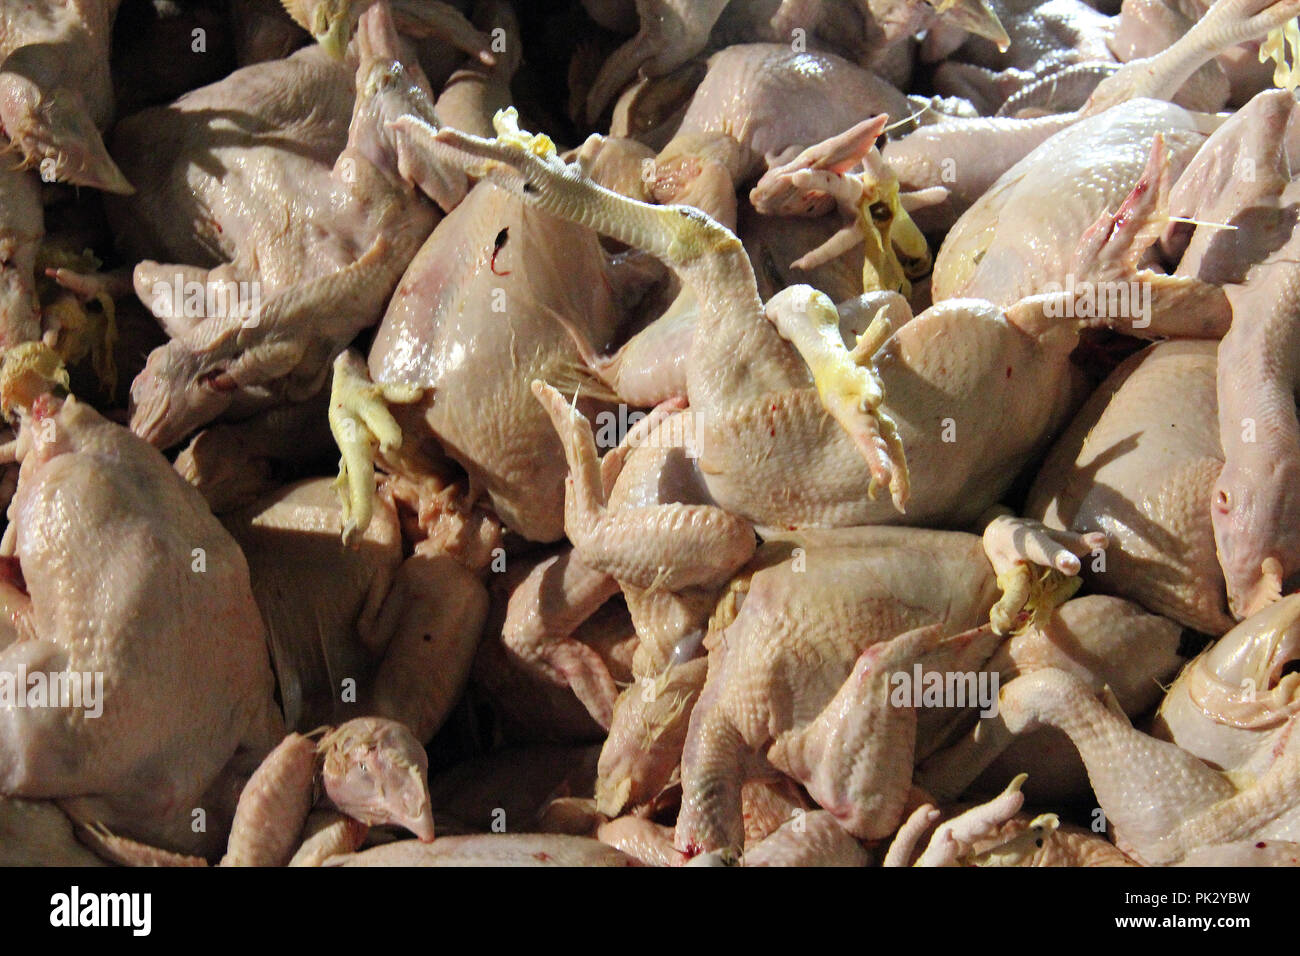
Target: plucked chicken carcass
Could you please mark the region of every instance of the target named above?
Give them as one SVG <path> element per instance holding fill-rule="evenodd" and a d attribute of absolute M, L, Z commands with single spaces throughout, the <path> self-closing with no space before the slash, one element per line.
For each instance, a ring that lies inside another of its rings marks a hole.
<path fill-rule="evenodd" d="M 135 865 L 1062 866 L 1298 864 L 1300 764 L 1294 752 L 1300 568 L 1295 324 L 1300 0 L 566 0 L 549 6 L 490 0 L 206 0 L 201 4 L 21 1 L 0 13 L 0 126 L 19 168 L 0 170 L 0 466 L 0 861 Z"/>
<path fill-rule="evenodd" d="M 58 378 L 57 358 L 42 346 L 34 344 L 6 354 L 2 388 L 9 409 L 22 409 L 17 453 L 23 464 L 3 545 L 11 572 L 3 587 L 9 612 L 2 654 L 4 674 L 59 674 L 84 685 L 82 708 L 5 706 L 0 712 L 0 789 L 8 796 L 54 800 L 76 819 L 174 850 L 205 853 L 230 820 L 230 780 L 251 757 L 254 766 L 283 733 L 264 636 L 243 555 L 195 490 L 182 481 L 154 448 L 76 399 L 51 395 Z M 207 814 L 209 826 L 191 828 L 195 813 Z M 196 669 L 211 679 L 193 680 Z"/>
<path fill-rule="evenodd" d="M 449 209 L 463 194 L 463 179 L 442 177 L 436 163 L 411 163 L 387 124 L 393 117 L 413 112 L 435 122 L 432 95 L 417 66 L 405 62 L 385 6 L 375 6 L 363 16 L 357 40 L 360 59 L 355 71 L 355 103 L 350 70 L 313 46 L 284 60 L 248 67 L 165 108 L 137 114 L 119 128 L 114 147 L 150 186 L 117 209 L 117 231 L 142 253 L 170 258 L 176 266 L 148 259 L 135 266 L 135 289 L 167 329 L 173 341 L 156 351 L 133 386 L 133 429 L 160 447 L 170 447 L 197 427 L 223 415 L 244 418 L 278 403 L 308 399 L 323 386 L 333 358 L 358 332 L 376 322 L 403 268 L 433 226 L 438 214 L 417 196 L 417 187 Z M 257 104 L 255 116 L 227 118 L 223 106 L 233 98 Z M 144 147 L 165 128 L 171 148 L 161 153 Z M 278 225 L 266 215 L 269 208 L 279 208 Z"/>

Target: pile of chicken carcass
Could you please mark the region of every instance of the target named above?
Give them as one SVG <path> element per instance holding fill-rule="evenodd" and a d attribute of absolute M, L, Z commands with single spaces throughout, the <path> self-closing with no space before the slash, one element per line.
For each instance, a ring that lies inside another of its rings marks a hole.
<path fill-rule="evenodd" d="M 1300 594 L 1300 263 L 1299 0 L 646 0 L 524 4 L 414 0 L 26 0 L 0 6 L 0 328 L 4 531 L 0 555 L 0 863 L 149 865 L 1288 865 L 1300 854 Z"/>

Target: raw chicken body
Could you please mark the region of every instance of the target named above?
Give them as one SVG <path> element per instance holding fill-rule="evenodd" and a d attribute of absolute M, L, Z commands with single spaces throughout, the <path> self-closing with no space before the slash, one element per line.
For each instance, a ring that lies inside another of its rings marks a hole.
<path fill-rule="evenodd" d="M 1206 12 L 1210 4 L 1203 0 L 1125 0 L 1116 21 L 1110 46 L 1116 56 L 1125 61 L 1152 55 L 1166 48 L 1187 32 Z M 1258 61 L 1259 42 L 1245 42 L 1217 56 L 1212 65 L 1201 69 L 1205 80 L 1221 88 L 1222 106 L 1228 103 L 1239 106 L 1270 85 L 1272 71 L 1270 65 Z"/>
<path fill-rule="evenodd" d="M 811 41 L 853 50 L 863 64 L 891 72 L 908 72 L 907 41 L 946 15 L 951 21 L 986 36 L 1005 47 L 1008 37 L 990 8 L 979 0 L 958 0 L 938 11 L 930 4 L 907 0 L 849 4 L 799 1 L 731 3 L 727 0 L 637 0 L 641 26 L 637 35 L 608 58 L 588 95 L 586 119 L 594 123 L 614 96 L 637 75 L 655 77 L 670 73 L 706 49 L 716 23 L 718 38 L 730 50 L 754 40 L 773 41 L 801 53 Z"/>
<path fill-rule="evenodd" d="M 71 183 L 127 194 L 132 188 L 109 157 L 100 135 L 113 116 L 113 94 L 109 68 L 109 42 L 118 0 L 79 0 L 59 3 L 48 0 L 29 0 L 0 6 L 0 142 L 6 137 L 22 158 L 18 168 L 6 160 L 0 170 L 0 349 L 39 339 L 42 330 L 34 274 L 37 251 L 45 235 L 41 203 L 41 181 Z M 39 174 L 25 170 L 37 166 Z"/>
<path fill-rule="evenodd" d="M 1300 241 L 1293 230 L 1291 238 L 1248 274 L 1244 284 L 1227 289 L 1237 319 L 1218 348 L 1219 430 L 1226 463 L 1213 488 L 1212 516 L 1215 540 L 1226 583 L 1230 608 L 1237 617 L 1247 617 L 1282 595 L 1287 584 L 1300 570 L 1300 425 L 1297 421 L 1295 397 L 1300 380 L 1300 316 L 1295 303 L 1300 290 Z M 1300 206 L 1300 181 L 1293 180 L 1281 194 L 1272 216 L 1294 230 L 1294 217 Z M 1267 217 L 1263 203 L 1251 211 L 1260 219 Z"/>
<path fill-rule="evenodd" d="M 1074 255 L 1084 232 L 1104 214 L 1118 208 L 1144 173 L 1156 134 L 1163 136 L 1171 176 L 1177 176 L 1220 122 L 1165 102 L 1139 98 L 1078 122 L 1047 140 L 1003 175 L 953 226 L 936 257 L 931 289 L 936 302 L 955 297 L 979 297 L 1007 306 L 1026 296 L 1047 291 L 1051 282 L 1063 286 L 1074 267 Z M 1054 201 L 1045 204 L 1040 197 L 1051 194 Z"/>
<path fill-rule="evenodd" d="M 0 167 L 0 348 L 8 348 L 26 341 L 33 341 L 40 336 L 41 324 L 34 274 L 37 255 L 44 235 L 44 218 L 40 196 L 40 184 L 36 177 L 22 170 L 12 170 Z"/>
<path fill-rule="evenodd" d="M 924 229 L 947 229 L 976 204 L 982 205 L 986 215 L 976 215 L 966 227 L 967 239 L 951 234 L 943 245 L 951 264 L 936 263 L 935 300 L 965 286 L 981 259 L 979 252 L 990 245 L 988 212 L 995 207 L 1005 210 L 1006 196 L 1020 180 L 1008 171 L 1058 134 L 1077 123 L 1143 98 L 1172 99 L 1199 67 L 1226 50 L 1280 28 L 1297 13 L 1297 5 L 1289 0 L 1218 0 L 1191 31 L 1157 55 L 1127 63 L 1097 86 L 1083 108 L 1073 113 L 1028 119 L 1002 117 L 948 120 L 919 130 L 888 146 L 882 153 L 908 192 L 939 186 L 949 189 L 949 201 L 932 209 L 923 223 Z M 1126 181 L 1110 163 L 1131 163 L 1127 150 L 1148 150 L 1153 136 L 1167 128 L 1159 122 L 1138 128 L 1139 138 L 1102 163 L 1102 172 L 1094 176 L 1088 163 L 1074 173 L 1094 194 L 1100 183 L 1107 189 L 1128 189 L 1139 171 L 1131 168 Z M 1066 252 L 1073 250 L 1079 231 L 1093 224 L 1108 207 L 1090 207 L 1089 217 L 1065 225 Z M 1078 163 L 1079 152 L 1063 148 L 1068 140 L 1040 156 L 1054 171 L 1056 163 Z M 1190 121 L 1208 135 L 1221 120 L 1205 114 L 1173 121 L 1173 128 L 1184 129 Z M 1051 207 L 1041 202 L 1042 191 L 1027 192 L 1019 197 L 1035 207 Z M 1048 194 L 1070 195 L 1059 179 L 1052 178 Z M 1093 157 L 1094 137 L 1087 137 L 1077 149 Z M 1120 112 L 1127 125 L 1140 118 L 1144 107 L 1138 106 L 1135 113 Z M 1014 262 L 1003 262 L 998 271 L 1014 271 Z M 1067 203 L 1062 222 L 1077 211 Z M 954 274 L 940 278 L 945 269 Z"/>
<path fill-rule="evenodd" d="M 552 428 L 528 389 L 534 377 L 553 382 L 568 393 L 615 398 L 582 366 L 574 338 L 603 345 L 613 336 L 627 299 L 635 295 L 635 270 L 623 269 L 603 251 L 595 233 L 537 210 L 487 182 L 478 186 L 440 223 L 407 268 L 379 326 L 367 360 L 369 377 L 381 389 L 421 390 L 423 396 L 401 412 L 406 442 L 433 438 L 469 474 L 471 494 L 484 494 L 506 527 L 533 541 L 554 541 L 563 534 L 563 462 Z M 489 127 L 493 107 L 509 98 L 510 63 L 503 62 L 491 73 L 477 65 L 454 75 L 438 109 L 470 130 Z M 360 513 L 362 502 L 352 502 L 352 513 Z"/>
<path fill-rule="evenodd" d="M 1128 359 L 1095 391 L 1045 460 L 1026 503 L 1026 513 L 1051 527 L 1081 532 L 1102 531 L 1111 541 L 1101 565 L 1085 560 L 1085 577 L 1096 590 L 1127 597 L 1182 624 L 1210 634 L 1221 634 L 1233 625 L 1225 604 L 1223 578 L 1216 555 L 1210 511 L 1214 486 L 1222 467 L 1215 379 L 1215 342 L 1162 342 Z"/>
<path fill-rule="evenodd" d="M 996 113 L 1005 101 L 1055 75 L 1059 83 L 1068 73 L 1061 72 L 1077 65 L 1115 63 L 1107 42 L 1114 28 L 1112 20 L 1079 0 L 1006 0 L 996 4 L 996 11 L 1010 39 L 1010 46 L 1002 53 L 987 39 L 973 36 L 935 70 L 933 85 L 943 95 L 961 96 L 973 102 L 984 116 Z M 1063 112 L 1080 107 L 1092 89 L 1084 87 L 1084 98 L 1072 103 L 1033 101 L 1034 107 L 1053 106 L 1052 112 Z M 1094 71 L 1093 84 L 1106 74 Z"/>
<path fill-rule="evenodd" d="M 1252 617 L 1219 640 L 1225 650 L 1211 649 L 1186 671 L 1187 691 L 1178 690 L 1165 726 L 1183 742 L 1183 746 L 1143 734 L 1132 727 L 1113 701 L 1100 700 L 1077 678 L 1051 668 L 1020 677 L 1002 689 L 1001 714 L 1013 734 L 1049 724 L 1065 732 L 1080 752 L 1102 810 L 1115 830 L 1118 847 L 1147 866 L 1178 862 L 1198 849 L 1243 841 L 1295 841 L 1300 832 L 1300 754 L 1295 747 L 1293 694 L 1300 677 L 1282 674 L 1296 654 L 1295 630 L 1300 597 L 1290 596 Z M 1219 757 L 1245 758 L 1224 773 L 1197 751 Z M 1187 692 L 1205 715 L 1199 718 L 1182 698 Z M 1240 723 L 1244 715 L 1249 730 L 1234 730 L 1222 724 Z M 1252 734 L 1258 746 L 1241 746 Z"/>
<path fill-rule="evenodd" d="M 249 585 L 248 566 L 233 539 L 218 524 L 197 492 L 184 483 L 157 451 L 73 398 L 61 402 L 38 398 L 24 432 L 25 452 L 18 491 L 10 508 L 10 537 L 28 592 L 7 584 L 3 588 L 17 627 L 0 651 L 4 672 L 86 674 L 102 681 L 102 716 L 91 718 L 85 709 L 6 707 L 0 714 L 0 790 L 9 795 L 58 799 L 75 819 L 98 822 L 142 841 L 188 852 L 204 852 L 221 832 L 220 780 L 235 756 L 260 758 L 282 734 L 261 622 Z M 192 815 L 203 807 L 211 818 L 207 834 L 191 829 Z"/>
<path fill-rule="evenodd" d="M 742 845 L 740 788 L 757 756 L 805 786 L 816 801 L 855 836 L 878 839 L 898 826 L 912 776 L 916 713 L 890 704 L 890 675 L 923 662 L 933 669 L 974 669 L 998 641 L 987 629 L 968 631 L 986 621 L 995 594 L 992 573 L 976 536 L 926 530 L 865 528 L 805 533 L 764 549 L 776 559 L 753 574 L 733 619 L 711 638 L 709 677 L 691 719 L 683 765 L 683 801 L 676 832 L 676 847 L 691 854 Z"/>
<path fill-rule="evenodd" d="M 0 130 L 21 153 L 27 165 L 40 167 L 42 178 L 128 194 L 132 188 L 108 156 L 99 134 L 113 118 L 113 88 L 108 66 L 112 25 L 120 0 L 27 0 L 5 4 L 0 10 Z"/>
<path fill-rule="evenodd" d="M 1294 621 L 1296 598 L 1284 599 L 1291 607 L 1271 607 L 1239 625 L 1190 663 L 1166 693 L 1152 727 L 1154 737 L 1167 740 L 1219 770 L 1257 775 L 1278 755 L 1290 747 L 1296 714 L 1300 712 L 1300 681 L 1295 677 L 1296 662 L 1300 655 L 1300 629 Z"/>
<path fill-rule="evenodd" d="M 664 406 L 630 430 L 625 442 L 598 464 L 590 427 L 552 388 L 535 389 L 564 444 L 570 472 L 566 488 L 566 532 L 574 544 L 572 553 L 542 567 L 513 598 L 506 638 L 520 653 L 542 658 L 552 673 L 570 682 L 596 719 L 609 728 L 596 789 L 597 807 L 608 816 L 652 798 L 666 785 L 679 760 L 692 707 L 704 681 L 706 666 L 698 654 L 705 626 L 726 581 L 752 556 L 755 536 L 749 525 L 714 505 L 690 457 L 689 414 Z M 615 700 L 613 679 L 594 654 L 569 637 L 574 623 L 607 598 L 613 582 L 623 593 L 640 641 L 632 661 L 632 685 Z"/>
<path fill-rule="evenodd" d="M 605 343 L 613 336 L 621 312 L 619 299 L 609 280 L 610 264 L 593 232 L 536 210 L 488 182 L 478 187 L 442 222 L 411 263 L 389 305 L 369 354 L 369 372 L 375 383 L 413 385 L 427 390 L 427 398 L 416 408 L 425 427 L 466 470 L 507 526 L 531 540 L 554 541 L 563 534 L 563 457 L 552 427 L 528 388 L 534 377 L 554 383 L 571 397 L 576 389 L 603 391 L 593 376 L 584 375 L 577 349 L 560 318 L 579 328 L 592 342 Z"/>
<path fill-rule="evenodd" d="M 406 867 L 529 866 L 588 866 L 623 867 L 639 865 L 633 858 L 595 839 L 557 834 L 503 834 L 443 837 L 431 843 L 403 841 L 372 848 L 358 853 L 335 856 L 326 861 L 326 866 L 402 866 Z"/>
<path fill-rule="evenodd" d="M 684 185 L 695 179 L 710 160 L 725 167 L 733 184 L 743 184 L 779 157 L 837 134 L 865 116 L 884 113 L 901 120 L 910 114 L 909 102 L 896 88 L 863 68 L 828 52 L 794 52 L 788 44 L 741 44 L 714 53 L 676 133 L 655 159 L 652 192 L 659 202 L 691 202 L 682 196 Z"/>
<path fill-rule="evenodd" d="M 463 179 L 443 180 L 435 163 L 413 164 L 385 122 L 408 112 L 434 122 L 431 96 L 418 67 L 403 66 L 385 6 L 367 10 L 357 41 L 361 54 L 352 124 L 344 147 L 340 122 L 350 98 L 342 71 L 317 48 L 306 49 L 285 60 L 249 67 L 166 108 L 141 113 L 120 124 L 116 148 L 152 187 L 118 211 L 117 235 L 138 231 L 161 238 L 164 251 L 187 267 L 144 261 L 135 268 L 136 290 L 174 336 L 171 343 L 155 352 L 133 386 L 133 429 L 163 448 L 219 416 L 245 417 L 270 405 L 309 398 L 323 386 L 331 360 L 360 330 L 376 322 L 403 269 L 433 226 L 436 213 L 416 197 L 415 183 L 447 208 L 463 194 Z M 180 283 L 198 283 L 204 294 L 199 316 L 191 316 L 174 292 Z M 226 103 L 254 103 L 252 116 L 228 117 Z M 162 130 L 174 147 L 161 151 L 156 146 Z M 216 290 L 233 293 L 234 303 L 216 298 Z"/>
<path fill-rule="evenodd" d="M 499 117 L 498 140 L 488 141 L 407 121 L 415 134 L 491 160 L 486 172 L 497 182 L 547 208 L 596 226 L 665 260 L 704 304 L 687 366 L 687 386 L 700 455 L 698 464 L 712 499 L 725 510 L 765 527 L 834 526 L 889 522 L 971 524 L 1006 488 L 1009 480 L 1062 421 L 1074 402 L 1069 354 L 1085 321 L 1051 301 L 1030 299 L 1005 312 L 975 299 L 942 302 L 894 331 L 891 323 L 871 329 L 851 354 L 839 339 L 839 314 L 826 298 L 803 286 L 787 289 L 762 308 L 748 259 L 735 236 L 689 206 L 654 207 L 599 189 L 553 156 L 543 157 L 507 115 Z M 1211 335 L 1224 316 L 1181 311 L 1156 321 L 1144 334 Z M 888 485 L 892 500 L 874 500 L 868 492 Z M 841 427 L 828 429 L 828 412 Z"/>
<path fill-rule="evenodd" d="M 1098 692 L 1108 686 L 1126 713 L 1134 719 L 1148 712 L 1159 700 L 1161 683 L 1169 681 L 1183 664 L 1181 628 L 1172 621 L 1147 612 L 1127 600 L 1101 595 L 1091 595 L 1067 602 L 1039 624 L 1035 624 L 1000 647 L 982 668 L 998 675 L 999 686 L 1004 686 L 1021 675 L 1050 666 L 1073 674 Z M 956 799 L 974 782 L 976 791 L 992 789 L 1013 774 L 1028 772 L 1027 795 L 1037 802 L 1076 802 L 1088 799 L 1089 792 L 1085 767 L 1057 730 L 1046 729 L 1019 737 L 1010 735 L 999 715 L 979 720 L 959 741 L 932 754 L 918 765 L 917 784 L 942 799 Z"/>
<path fill-rule="evenodd" d="M 342 524 L 337 496 L 328 479 L 314 479 L 286 487 L 223 520 L 248 558 L 254 590 L 266 628 L 288 729 L 306 732 L 359 715 L 358 704 L 368 703 L 371 664 L 363 644 L 402 561 L 402 541 L 397 516 L 391 504 L 382 501 L 366 533 L 353 550 L 340 546 Z M 328 591 L 315 594 L 319 581 L 329 581 Z M 311 602 L 303 602 L 303 594 L 314 594 Z"/>
<path fill-rule="evenodd" d="M 402 724 L 378 718 L 358 718 L 328 731 L 318 743 L 296 733 L 290 735 L 263 761 L 241 793 L 223 866 L 283 866 L 289 864 L 315 798 L 317 776 L 328 801 L 346 816 L 365 826 L 397 825 L 412 831 L 425 843 L 435 839 L 427 779 L 427 753 Z"/>

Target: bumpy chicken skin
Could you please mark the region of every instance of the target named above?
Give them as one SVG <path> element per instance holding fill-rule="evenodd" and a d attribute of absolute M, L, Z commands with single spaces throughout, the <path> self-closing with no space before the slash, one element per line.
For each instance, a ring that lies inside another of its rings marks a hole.
<path fill-rule="evenodd" d="M 122 125 L 116 145 L 120 155 L 135 153 L 140 164 L 166 166 L 168 175 L 148 177 L 155 186 L 119 210 L 118 233 L 128 232 L 138 220 L 164 239 L 179 226 L 184 239 L 161 250 L 189 265 L 163 265 L 148 259 L 135 267 L 136 289 L 174 338 L 155 352 L 133 385 L 133 429 L 164 448 L 196 428 L 226 413 L 239 419 L 274 404 L 307 399 L 323 387 L 331 359 L 361 330 L 376 321 L 402 270 L 431 229 L 437 214 L 416 196 L 416 185 L 448 208 L 463 195 L 464 178 L 443 179 L 435 162 L 411 164 L 386 122 L 408 112 L 433 120 L 432 96 L 417 65 L 405 64 L 386 6 L 375 6 L 363 14 L 352 118 L 345 145 L 340 141 L 350 92 L 337 66 L 315 47 L 284 60 L 248 67 L 165 108 L 143 112 Z M 194 158 L 215 153 L 238 178 L 215 172 L 192 181 Z M 224 103 L 250 97 L 257 105 L 253 121 L 225 116 Z M 160 128 L 168 130 L 176 149 L 162 154 L 139 145 L 141 139 L 155 140 Z M 197 308 L 190 308 L 193 287 L 199 288 Z M 177 219 L 176 208 L 188 211 L 191 219 Z"/>
<path fill-rule="evenodd" d="M 1111 541 L 1102 561 L 1085 560 L 1084 575 L 1097 590 L 1125 596 L 1197 630 L 1219 635 L 1231 627 L 1210 519 L 1213 488 L 1222 468 L 1215 380 L 1215 342 L 1193 341 L 1160 343 L 1128 359 L 1095 391 L 1045 460 L 1027 501 L 1027 513 L 1054 528 L 1104 532 Z"/>
<path fill-rule="evenodd" d="M 912 774 L 915 711 L 890 704 L 889 675 L 929 659 L 928 667 L 957 668 L 967 653 L 982 660 L 998 640 L 980 626 L 992 604 L 994 581 L 976 536 L 911 529 L 864 528 L 805 533 L 778 546 L 785 557 L 754 573 L 733 620 L 711 638 L 709 678 L 692 715 L 683 762 L 683 808 L 677 824 L 676 847 L 689 853 L 741 846 L 743 838 L 739 795 L 749 754 L 761 754 L 775 767 L 804 784 L 817 802 L 857 837 L 876 838 L 892 832 L 899 823 Z"/>
<path fill-rule="evenodd" d="M 1197 849 L 1249 839 L 1295 841 L 1300 828 L 1300 777 L 1292 730 L 1296 677 L 1281 674 L 1295 654 L 1294 630 L 1300 599 L 1293 595 L 1250 618 L 1221 639 L 1227 655 L 1206 651 L 1210 685 L 1198 702 L 1205 715 L 1197 722 L 1183 705 L 1183 718 L 1173 720 L 1191 749 L 1138 732 L 1104 691 L 1101 701 L 1077 678 L 1051 668 L 1016 679 L 1001 690 L 1001 713 L 1012 733 L 1048 725 L 1066 732 L 1082 757 L 1103 812 L 1114 827 L 1118 846 L 1139 861 L 1153 866 L 1179 861 Z M 1241 713 L 1236 697 L 1257 726 L 1259 746 L 1230 775 L 1196 754 L 1207 743 L 1211 754 L 1222 736 L 1220 708 Z M 1255 690 L 1245 691 L 1240 683 L 1213 690 L 1218 671 L 1229 683 L 1236 674 L 1249 678 Z M 1189 691 L 1202 679 L 1202 671 L 1195 662 L 1189 669 Z"/>
<path fill-rule="evenodd" d="M 209 837 L 191 828 L 192 813 L 205 807 L 215 818 L 208 831 L 215 836 L 222 807 L 204 802 L 236 755 L 258 759 L 282 733 L 262 626 L 249 584 L 248 566 L 234 541 L 156 450 L 74 398 L 59 400 L 46 394 L 33 399 L 22 428 L 24 448 L 19 487 L 11 507 L 7 550 L 18 562 L 27 591 L 4 585 L 19 631 L 0 652 L 5 670 L 93 675 L 102 683 L 101 715 L 85 709 L 6 707 L 0 714 L 0 790 L 15 796 L 58 798 L 78 820 L 99 822 L 120 833 L 171 849 L 202 852 Z M 194 681 L 196 667 L 212 679 Z"/>

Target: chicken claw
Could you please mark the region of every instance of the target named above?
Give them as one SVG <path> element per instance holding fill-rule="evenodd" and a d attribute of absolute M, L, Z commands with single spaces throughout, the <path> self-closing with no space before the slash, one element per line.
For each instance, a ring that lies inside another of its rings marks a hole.
<path fill-rule="evenodd" d="M 1268 33 L 1265 41 L 1261 43 L 1258 55 L 1260 62 L 1274 61 L 1275 67 L 1273 81 L 1275 86 L 1293 93 L 1300 82 L 1300 66 L 1296 63 L 1300 55 L 1300 20 L 1292 20 Z"/>
<path fill-rule="evenodd" d="M 376 484 L 374 466 L 376 448 L 381 455 L 395 451 L 402 444 L 401 428 L 386 407 L 388 402 L 407 404 L 419 400 L 423 389 L 398 383 L 375 384 L 370 379 L 363 359 L 351 349 L 336 358 L 328 415 L 331 431 L 341 451 L 339 474 L 335 484 L 342 504 L 343 540 L 347 546 L 360 539 L 371 519 Z"/>
<path fill-rule="evenodd" d="M 883 386 L 869 359 L 876 349 L 846 349 L 840 333 L 838 311 L 827 296 L 807 286 L 794 286 L 781 291 L 767 303 L 766 315 L 806 361 L 822 404 L 843 428 L 866 460 L 872 476 L 868 494 L 874 499 L 879 488 L 888 486 L 896 510 L 903 513 L 909 493 L 909 477 L 905 454 L 894 422 L 881 407 L 884 397 Z M 877 347 L 879 325 L 873 322 L 862 340 Z"/>
<path fill-rule="evenodd" d="M 1100 532 L 1080 533 L 1050 529 L 1038 521 L 1001 514 L 988 523 L 983 535 L 984 549 L 997 575 L 997 583 L 1003 595 L 990 612 L 990 622 L 995 632 L 1001 635 L 1021 633 L 1032 624 L 1041 623 L 1052 610 L 1070 598 L 1081 584 L 1078 575 L 1081 569 L 1080 557 L 1105 549 L 1109 543 L 1106 535 Z"/>
<path fill-rule="evenodd" d="M 928 273 L 932 260 L 926 240 L 907 212 L 907 206 L 930 200 L 928 196 L 912 199 L 902 196 L 899 180 L 874 147 L 889 118 L 882 113 L 801 152 L 793 160 L 769 170 L 751 192 L 751 201 L 760 214 L 821 215 L 834 204 L 854 222 L 792 264 L 794 268 L 813 269 L 864 243 L 863 289 L 867 292 L 885 290 L 910 295 L 911 281 Z M 860 164 L 863 172 L 853 173 L 849 169 Z"/>
<path fill-rule="evenodd" d="M 1031 835 L 1024 841 L 1025 834 L 1021 834 L 1005 844 L 972 857 L 971 852 L 977 843 L 996 836 L 1002 825 L 1015 817 L 1023 805 L 1024 797 L 1021 788 L 1028 775 L 1022 773 L 1013 779 L 999 796 L 988 802 L 971 808 L 940 825 L 935 831 L 924 851 L 913 865 L 917 867 L 941 867 L 967 864 L 984 865 L 1000 863 L 1007 857 L 1032 853 L 1035 839 L 1045 831 L 1055 830 L 1059 822 L 1055 815 L 1045 814 L 1035 819 L 1025 833 Z M 895 867 L 905 866 L 914 853 L 916 843 L 932 823 L 940 817 L 937 808 L 927 803 L 917 808 L 900 828 L 888 851 L 884 865 Z"/>

